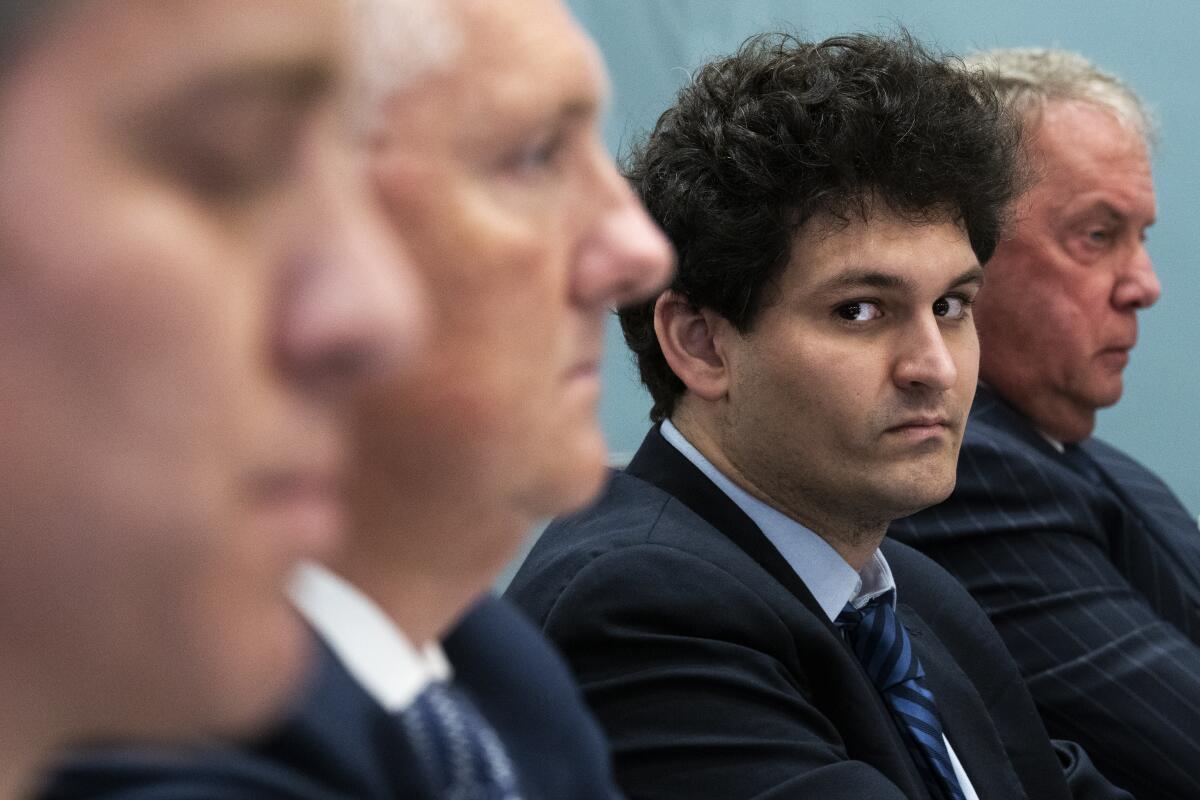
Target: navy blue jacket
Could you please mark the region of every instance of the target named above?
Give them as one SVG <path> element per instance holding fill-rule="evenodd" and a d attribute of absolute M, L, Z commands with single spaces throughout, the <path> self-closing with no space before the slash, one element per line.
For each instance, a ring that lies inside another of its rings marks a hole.
<path fill-rule="evenodd" d="M 986 610 L 1020 666 L 1050 732 L 1082 743 L 1107 777 L 1140 796 L 1178 800 L 1200 799 L 1200 530 L 1195 520 L 1159 479 L 1127 455 L 1094 438 L 1080 444 L 1086 459 L 1064 457 L 1048 444 L 1025 417 L 985 387 L 980 387 L 971 414 L 959 462 L 956 491 L 945 503 L 894 524 L 890 533 L 934 558 L 959 579 Z"/>
<path fill-rule="evenodd" d="M 630 797 L 642 800 L 801 800 L 929 800 L 929 794 L 884 703 L 849 647 L 799 578 L 752 521 L 654 429 L 625 472 L 616 474 L 595 507 L 554 523 L 541 537 L 507 591 L 564 652 L 613 745 L 618 781 Z M 924 665 L 949 738 L 980 795 L 988 800 L 1127 797 L 1103 781 L 1077 745 L 1052 746 L 1016 667 L 984 613 L 943 569 L 903 544 L 885 543 L 884 550 L 898 585 L 899 614 Z"/>

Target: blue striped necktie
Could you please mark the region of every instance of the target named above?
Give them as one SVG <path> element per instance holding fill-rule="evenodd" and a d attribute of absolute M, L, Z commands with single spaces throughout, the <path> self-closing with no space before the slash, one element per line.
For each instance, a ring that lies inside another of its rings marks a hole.
<path fill-rule="evenodd" d="M 950 760 L 932 692 L 924 685 L 925 671 L 912 647 L 908 633 L 898 619 L 893 608 L 894 591 L 890 591 L 871 600 L 861 610 L 848 603 L 835 622 L 845 634 L 861 664 L 882 696 L 902 730 L 911 755 L 932 795 L 936 798 L 966 800 Z"/>
<path fill-rule="evenodd" d="M 437 800 L 521 800 L 513 765 L 493 729 L 462 691 L 444 682 L 434 682 L 425 688 L 401 715 L 401 722 L 425 770 L 426 776 Z"/>

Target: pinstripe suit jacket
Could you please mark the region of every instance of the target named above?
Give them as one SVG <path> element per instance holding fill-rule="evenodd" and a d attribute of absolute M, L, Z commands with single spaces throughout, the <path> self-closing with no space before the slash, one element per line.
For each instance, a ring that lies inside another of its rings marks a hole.
<path fill-rule="evenodd" d="M 1052 448 L 1023 416 L 985 387 L 979 387 L 959 461 L 957 488 L 947 502 L 892 525 L 891 535 L 925 552 L 955 574 L 987 611 L 1022 670 L 1051 734 L 1081 742 L 1107 777 L 1139 796 L 1177 800 L 1200 798 L 1200 529 L 1168 488 L 1149 471 L 1119 451 L 1093 438 L 1080 445 L 1091 464 L 1075 464 Z"/>
<path fill-rule="evenodd" d="M 594 508 L 555 522 L 545 531 L 507 590 L 563 651 L 612 742 L 618 779 L 631 798 L 646 800 L 932 800 L 881 697 L 841 635 L 790 566 L 747 515 L 654 429 L 624 473 L 618 473 Z M 1106 782 L 1076 744 L 1051 745 L 1018 670 L 983 612 L 943 569 L 906 546 L 886 541 L 883 548 L 898 586 L 898 613 L 924 666 L 950 741 L 983 800 L 1089 800 L 1129 798 Z"/>

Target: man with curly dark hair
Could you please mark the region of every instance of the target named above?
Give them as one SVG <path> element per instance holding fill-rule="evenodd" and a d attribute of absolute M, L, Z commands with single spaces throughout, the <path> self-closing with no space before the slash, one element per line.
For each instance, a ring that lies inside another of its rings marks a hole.
<path fill-rule="evenodd" d="M 614 476 L 598 506 L 550 526 L 515 579 L 509 592 L 563 649 L 613 742 L 618 778 L 638 798 L 1049 798 L 1125 796 L 1102 780 L 1077 745 L 1050 742 L 1015 665 L 981 610 L 947 573 L 914 551 L 883 539 L 890 521 L 938 502 L 953 490 L 957 456 L 978 373 L 978 342 L 970 309 L 1002 227 L 1004 209 L 1020 187 L 1018 126 L 979 76 L 901 36 L 852 35 L 813 44 L 780 35 L 756 36 L 734 55 L 703 66 L 630 159 L 631 181 L 679 251 L 678 277 L 658 298 L 621 313 L 624 331 L 654 400 L 654 427 L 627 470 Z"/>

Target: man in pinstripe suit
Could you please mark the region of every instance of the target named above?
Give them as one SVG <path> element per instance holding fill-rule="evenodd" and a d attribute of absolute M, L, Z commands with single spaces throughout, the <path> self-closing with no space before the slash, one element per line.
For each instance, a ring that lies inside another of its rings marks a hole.
<path fill-rule="evenodd" d="M 1142 797 L 1200 798 L 1200 778 L 1194 767 L 1200 748 L 1200 540 L 1195 521 L 1159 479 L 1126 455 L 1091 437 L 1096 410 L 1116 403 L 1122 391 L 1122 373 L 1137 338 L 1137 312 L 1155 303 L 1161 291 L 1144 245 L 1145 232 L 1155 219 L 1155 200 L 1148 158 L 1151 130 L 1141 102 L 1128 87 L 1075 54 L 1058 51 L 1008 50 L 982 54 L 976 60 L 1028 125 L 1027 152 L 1038 180 L 1018 204 L 1015 226 L 987 265 L 987 284 L 976 305 L 981 344 L 981 381 L 962 448 L 955 492 L 945 503 L 892 525 L 892 535 L 930 554 L 958 577 L 987 610 L 1025 674 L 1051 734 L 1080 741 L 1110 779 Z"/>

